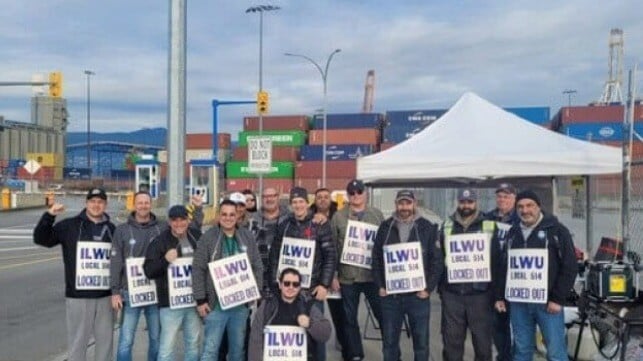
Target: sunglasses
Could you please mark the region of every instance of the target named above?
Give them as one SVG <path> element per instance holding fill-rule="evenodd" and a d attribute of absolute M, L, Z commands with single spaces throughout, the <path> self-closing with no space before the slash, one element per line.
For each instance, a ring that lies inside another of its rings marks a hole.
<path fill-rule="evenodd" d="M 265 194 L 261 196 L 264 198 L 273 198 L 278 196 L 278 194 Z"/>
<path fill-rule="evenodd" d="M 355 191 L 348 192 L 348 194 L 349 196 L 360 195 L 364 194 L 363 193 L 363 191 L 359 190 Z"/>
<path fill-rule="evenodd" d="M 295 288 L 299 288 L 300 286 L 300 282 L 294 281 L 284 281 L 282 282 L 283 286 L 287 287 L 291 287 L 291 286 Z"/>

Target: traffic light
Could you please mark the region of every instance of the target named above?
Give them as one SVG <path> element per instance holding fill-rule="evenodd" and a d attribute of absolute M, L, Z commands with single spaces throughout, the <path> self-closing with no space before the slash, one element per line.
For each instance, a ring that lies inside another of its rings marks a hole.
<path fill-rule="evenodd" d="M 62 72 L 57 71 L 55 72 L 51 72 L 49 75 L 49 94 L 51 97 L 58 98 L 62 97 L 63 92 L 62 89 L 62 85 L 63 77 Z"/>
<path fill-rule="evenodd" d="M 269 96 L 268 92 L 264 91 L 259 91 L 257 94 L 257 110 L 258 114 L 263 115 L 268 113 L 269 109 Z"/>

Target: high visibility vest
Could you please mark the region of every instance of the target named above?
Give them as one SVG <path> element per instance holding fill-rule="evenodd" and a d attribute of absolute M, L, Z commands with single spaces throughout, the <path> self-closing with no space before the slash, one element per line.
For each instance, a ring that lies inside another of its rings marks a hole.
<path fill-rule="evenodd" d="M 482 227 L 482 231 L 483 233 L 487 233 L 490 237 L 491 238 L 492 237 L 496 227 L 496 222 L 491 220 L 483 220 Z M 453 234 L 452 233 L 454 224 L 453 220 L 449 219 L 444 222 L 443 231 L 445 236 Z"/>

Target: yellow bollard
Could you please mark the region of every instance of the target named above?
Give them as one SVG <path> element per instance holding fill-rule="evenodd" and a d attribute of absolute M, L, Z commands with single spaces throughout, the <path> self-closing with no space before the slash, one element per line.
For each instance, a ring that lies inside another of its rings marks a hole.
<path fill-rule="evenodd" d="M 3 190 L 2 188 L 1 195 L 0 194 L 2 209 L 7 209 L 11 208 L 11 192 L 8 188 L 4 188 Z"/>
<path fill-rule="evenodd" d="M 131 191 L 130 191 L 126 193 L 126 200 L 125 205 L 127 210 L 130 211 L 134 211 L 134 203 L 135 193 Z"/>
<path fill-rule="evenodd" d="M 339 191 L 336 195 L 336 201 L 339 210 L 343 209 L 343 208 L 345 205 L 345 200 L 344 193 L 340 192 Z"/>

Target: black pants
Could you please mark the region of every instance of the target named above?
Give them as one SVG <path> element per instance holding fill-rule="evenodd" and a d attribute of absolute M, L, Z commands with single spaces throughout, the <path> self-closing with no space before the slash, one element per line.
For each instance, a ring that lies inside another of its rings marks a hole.
<path fill-rule="evenodd" d="M 327 302 L 335 332 L 336 333 L 337 341 L 340 345 L 342 349 L 342 359 L 348 360 L 348 348 L 345 330 L 345 314 L 343 306 L 343 301 L 340 299 L 327 299 Z"/>
<path fill-rule="evenodd" d="M 493 309 L 493 319 L 494 335 L 493 333 L 494 344 L 498 353 L 496 361 L 512 361 L 512 350 L 511 329 L 510 324 L 509 309 L 503 313 L 499 313 Z M 506 302 L 507 309 L 510 303 Z"/>
<path fill-rule="evenodd" d="M 464 345 L 467 334 L 467 328 L 471 331 L 473 347 L 475 354 L 475 361 L 492 361 L 493 316 L 492 307 L 492 295 L 490 291 L 473 294 L 461 295 L 445 291 L 441 293 L 442 309 L 441 327 L 443 342 L 443 361 L 463 361 Z"/>

